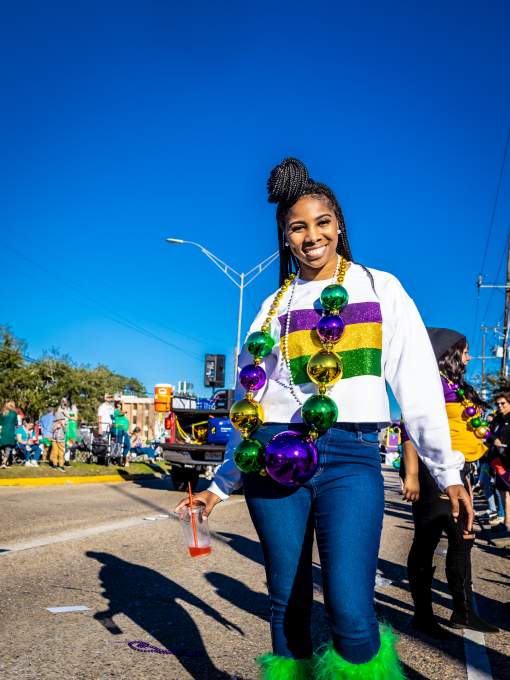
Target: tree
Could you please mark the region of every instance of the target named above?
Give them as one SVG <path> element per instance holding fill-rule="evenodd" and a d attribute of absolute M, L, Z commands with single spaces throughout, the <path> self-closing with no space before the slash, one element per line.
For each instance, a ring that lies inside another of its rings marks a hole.
<path fill-rule="evenodd" d="M 135 378 L 120 375 L 101 365 L 92 368 L 86 365 L 77 365 L 67 356 L 62 355 L 57 351 L 53 350 L 34 361 L 26 357 L 26 343 L 15 337 L 7 326 L 0 326 L 0 402 L 13 398 L 18 407 L 31 418 L 38 418 L 49 406 L 58 404 L 63 396 L 77 406 L 81 420 L 93 424 L 97 419 L 97 408 L 104 398 L 105 393 L 118 393 L 145 396 L 146 390 L 142 383 Z"/>

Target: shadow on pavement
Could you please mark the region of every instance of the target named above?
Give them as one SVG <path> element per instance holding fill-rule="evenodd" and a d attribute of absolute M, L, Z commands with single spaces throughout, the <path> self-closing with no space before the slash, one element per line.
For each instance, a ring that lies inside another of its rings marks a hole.
<path fill-rule="evenodd" d="M 227 620 L 218 612 L 203 600 L 168 578 L 149 568 L 125 561 L 109 553 L 89 551 L 85 555 L 96 560 L 102 565 L 99 574 L 104 591 L 103 596 L 108 602 L 108 608 L 94 616 L 112 635 L 121 635 L 123 632 L 113 619 L 119 614 L 124 614 L 162 645 L 163 651 L 156 652 L 175 656 L 190 675 L 197 680 L 230 680 L 231 676 L 218 669 L 209 657 L 198 628 L 192 617 L 177 600 L 190 604 L 200 609 L 215 621 L 229 629 L 234 629 L 243 636 L 242 630 Z M 131 641 L 130 647 L 142 652 L 157 651 L 155 647 L 142 641 Z"/>
<path fill-rule="evenodd" d="M 257 592 L 253 590 L 240 581 L 224 574 L 216 572 L 209 572 L 204 574 L 205 578 L 214 588 L 217 594 L 222 598 L 240 609 L 269 622 L 269 599 L 266 593 Z"/>

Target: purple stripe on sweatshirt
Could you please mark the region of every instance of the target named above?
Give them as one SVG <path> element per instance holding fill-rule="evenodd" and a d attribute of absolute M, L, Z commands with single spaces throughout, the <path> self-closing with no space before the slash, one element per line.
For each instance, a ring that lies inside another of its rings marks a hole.
<path fill-rule="evenodd" d="M 341 313 L 342 318 L 346 324 L 371 323 L 382 323 L 382 317 L 379 303 L 374 302 L 348 304 Z M 321 310 L 311 309 L 297 310 L 291 312 L 290 327 L 288 332 L 307 330 L 311 330 L 315 328 L 322 314 Z M 283 333 L 285 332 L 287 317 L 286 313 L 278 317 L 279 319 Z"/>

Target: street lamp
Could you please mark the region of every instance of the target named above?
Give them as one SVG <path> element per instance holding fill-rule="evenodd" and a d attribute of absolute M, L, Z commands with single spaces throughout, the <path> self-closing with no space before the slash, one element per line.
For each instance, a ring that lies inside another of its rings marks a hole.
<path fill-rule="evenodd" d="M 278 258 L 279 254 L 278 250 L 255 266 L 247 272 L 238 272 L 206 248 L 197 242 L 175 238 L 167 238 L 166 242 L 175 245 L 189 244 L 196 247 L 205 255 L 238 287 L 240 292 L 239 301 L 237 335 L 235 352 L 234 385 L 236 380 L 240 349 L 242 314 L 244 288 L 251 284 L 262 272 Z"/>

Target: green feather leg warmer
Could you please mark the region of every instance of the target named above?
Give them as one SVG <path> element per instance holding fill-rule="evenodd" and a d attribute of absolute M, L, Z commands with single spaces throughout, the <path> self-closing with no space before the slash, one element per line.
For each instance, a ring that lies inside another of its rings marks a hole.
<path fill-rule="evenodd" d="M 262 673 L 262 680 L 313 680 L 313 659 L 296 659 L 279 656 L 269 653 L 258 657 L 257 662 L 261 669 Z"/>
<path fill-rule="evenodd" d="M 313 678 L 317 680 L 406 680 L 395 648 L 396 636 L 388 625 L 380 625 L 381 645 L 377 655 L 366 663 L 356 664 L 351 663 L 342 658 L 334 649 L 330 642 L 322 655 L 318 657 Z"/>

